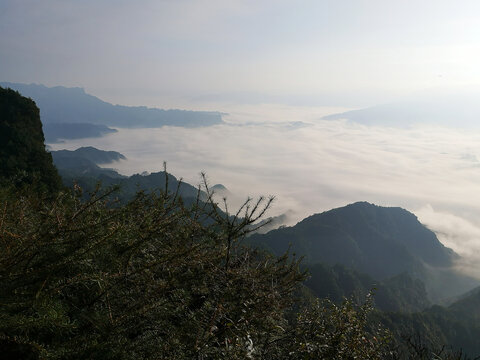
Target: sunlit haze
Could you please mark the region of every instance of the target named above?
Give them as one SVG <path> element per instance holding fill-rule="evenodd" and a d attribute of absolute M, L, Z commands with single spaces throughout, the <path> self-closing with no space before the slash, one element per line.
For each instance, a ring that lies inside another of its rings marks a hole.
<path fill-rule="evenodd" d="M 84 87 L 88 92 L 114 103 L 170 107 L 194 107 L 195 103 L 204 99 L 237 102 L 278 102 L 298 105 L 349 106 L 374 105 L 424 88 L 461 86 L 480 83 L 480 57 L 478 17 L 480 5 L 477 1 L 447 1 L 443 0 L 405 1 L 364 0 L 352 1 L 269 1 L 190 0 L 174 1 L 147 0 L 138 2 L 125 1 L 5 0 L 0 3 L 0 79 L 6 81 Z"/>
<path fill-rule="evenodd" d="M 383 0 L 249 1 L 209 0 L 142 1 L 4 0 L 0 4 L 0 81 L 84 88 L 86 92 L 114 104 L 216 111 L 224 113 L 225 124 L 202 128 L 165 127 L 154 129 L 123 129 L 102 138 L 74 140 L 50 145 L 52 149 L 72 149 L 87 145 L 123 153 L 128 159 L 112 165 L 124 174 L 159 171 L 166 160 L 170 172 L 192 184 L 198 184 L 200 171 L 206 171 L 212 184 L 221 183 L 231 191 L 231 201 L 237 204 L 248 195 L 273 194 L 277 198 L 271 216 L 290 211 L 290 225 L 311 214 L 363 200 L 381 205 L 405 207 L 438 234 L 440 241 L 466 257 L 461 266 L 470 273 L 480 274 L 477 264 L 480 252 L 480 128 L 463 126 L 460 117 L 475 114 L 463 105 L 458 105 L 458 122 L 456 118 L 457 100 L 451 102 L 451 122 L 438 124 L 423 111 L 412 127 L 368 125 L 344 119 L 324 120 L 324 116 L 383 104 L 433 96 L 426 106 L 439 107 L 449 102 L 449 94 L 468 93 L 473 105 L 480 96 L 480 1 L 387 1 Z M 437 102 L 434 94 L 443 94 Z"/>

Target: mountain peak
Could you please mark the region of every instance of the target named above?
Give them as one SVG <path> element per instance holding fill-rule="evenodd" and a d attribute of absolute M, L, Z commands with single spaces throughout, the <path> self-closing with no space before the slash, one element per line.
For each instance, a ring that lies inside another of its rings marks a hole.
<path fill-rule="evenodd" d="M 441 296 L 446 296 L 464 291 L 472 286 L 471 278 L 467 282 L 457 281 L 456 289 L 447 294 L 440 293 L 451 291 L 442 288 L 441 280 L 448 276 L 455 276 L 453 266 L 455 261 L 459 256 L 452 250 L 442 245 L 434 233 L 419 222 L 416 216 L 408 211 L 399 207 L 383 207 L 362 201 L 310 216 L 292 227 L 287 227 L 271 231 L 264 235 L 256 235 L 251 239 L 279 254 L 289 251 L 305 258 L 308 264 L 324 263 L 330 265 L 341 264 L 368 274 L 376 279 L 382 280 L 405 272 L 424 281 L 431 292 Z"/>

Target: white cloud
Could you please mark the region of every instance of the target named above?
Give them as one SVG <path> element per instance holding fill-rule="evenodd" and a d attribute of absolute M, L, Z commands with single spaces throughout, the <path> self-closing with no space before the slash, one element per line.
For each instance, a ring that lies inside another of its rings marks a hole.
<path fill-rule="evenodd" d="M 408 129 L 396 129 L 364 126 L 341 121 L 326 121 L 318 120 L 328 109 L 263 106 L 236 107 L 231 109 L 227 124 L 207 128 L 191 129 L 168 127 L 157 129 L 142 129 L 122 130 L 104 138 L 69 142 L 66 147 L 73 148 L 86 144 L 109 150 L 119 150 L 130 159 L 117 165 L 120 170 L 127 173 L 160 170 L 163 160 L 167 161 L 171 172 L 194 184 L 199 182 L 198 172 L 205 170 L 213 183 L 222 183 L 234 193 L 242 195 L 272 194 L 278 196 L 273 215 L 290 209 L 296 212 L 298 220 L 308 215 L 359 200 L 364 200 L 387 206 L 401 206 L 413 211 L 430 203 L 435 208 L 464 217 L 475 225 L 480 217 L 480 167 L 470 159 L 480 156 L 480 132 L 433 127 L 419 127 Z"/>
<path fill-rule="evenodd" d="M 457 264 L 458 269 L 475 277 L 480 278 L 480 222 L 474 223 L 454 214 L 435 210 L 429 203 L 414 212 L 418 215 L 420 221 L 437 234 L 440 241 L 446 246 L 451 248 L 458 253 L 461 257 Z"/>

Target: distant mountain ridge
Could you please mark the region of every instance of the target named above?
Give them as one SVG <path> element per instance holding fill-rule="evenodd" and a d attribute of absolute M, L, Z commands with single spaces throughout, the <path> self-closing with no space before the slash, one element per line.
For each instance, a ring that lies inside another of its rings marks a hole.
<path fill-rule="evenodd" d="M 46 123 L 42 125 L 45 135 L 45 141 L 48 143 L 55 143 L 62 142 L 63 139 L 75 139 L 92 138 L 101 137 L 108 134 L 117 132 L 117 130 L 108 127 L 104 125 L 85 123 Z"/>
<path fill-rule="evenodd" d="M 132 128 L 156 128 L 164 126 L 195 127 L 213 126 L 223 122 L 221 113 L 212 111 L 165 110 L 156 108 L 150 108 L 143 106 L 133 106 L 113 105 L 85 92 L 83 88 L 69 88 L 61 86 L 51 87 L 35 84 L 24 84 L 5 82 L 0 82 L 0 86 L 13 89 L 19 91 L 22 95 L 33 99 L 41 110 L 41 119 L 46 128 L 46 138 L 56 142 L 62 138 L 97 137 L 116 130 L 107 127 Z M 76 124 L 67 126 L 64 124 Z"/>
<path fill-rule="evenodd" d="M 65 150 L 51 151 L 52 156 L 57 159 L 65 158 L 66 159 L 84 158 L 91 161 L 97 165 L 102 164 L 109 164 L 113 162 L 127 159 L 124 155 L 118 152 L 114 151 L 108 151 L 100 150 L 90 146 L 86 147 L 81 147 L 73 151 L 69 150 Z"/>
<path fill-rule="evenodd" d="M 341 113 L 333 114 L 323 117 L 324 120 L 334 120 L 345 119 L 365 125 L 384 126 L 401 128 L 421 124 L 446 126 L 458 128 L 459 126 L 471 129 L 479 129 L 480 107 L 478 100 L 480 93 L 479 89 L 436 90 L 432 90 L 419 93 L 410 96 L 393 102 L 345 112 Z"/>

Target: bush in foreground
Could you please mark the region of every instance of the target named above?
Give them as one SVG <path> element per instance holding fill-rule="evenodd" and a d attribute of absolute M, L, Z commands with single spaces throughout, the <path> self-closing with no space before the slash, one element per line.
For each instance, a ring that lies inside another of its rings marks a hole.
<path fill-rule="evenodd" d="M 288 256 L 275 257 L 242 245 L 242 238 L 267 209 L 271 200 L 247 201 L 236 214 L 222 213 L 210 196 L 207 203 L 198 202 L 188 208 L 174 193 L 162 192 L 146 194 L 141 192 L 128 205 L 110 206 L 105 200 L 110 194 L 94 195 L 85 203 L 78 188 L 76 195 L 61 192 L 54 201 L 45 201 L 36 196 L 15 196 L 4 191 L 0 197 L 0 348 L 5 356 L 13 358 L 40 358 L 63 359 L 85 358 L 106 359 L 269 359 L 359 358 L 378 359 L 390 354 L 388 336 L 382 331 L 366 332 L 367 307 L 358 309 L 348 302 L 341 307 L 317 302 L 293 314 L 297 294 L 305 275 L 299 271 L 299 263 Z"/>

